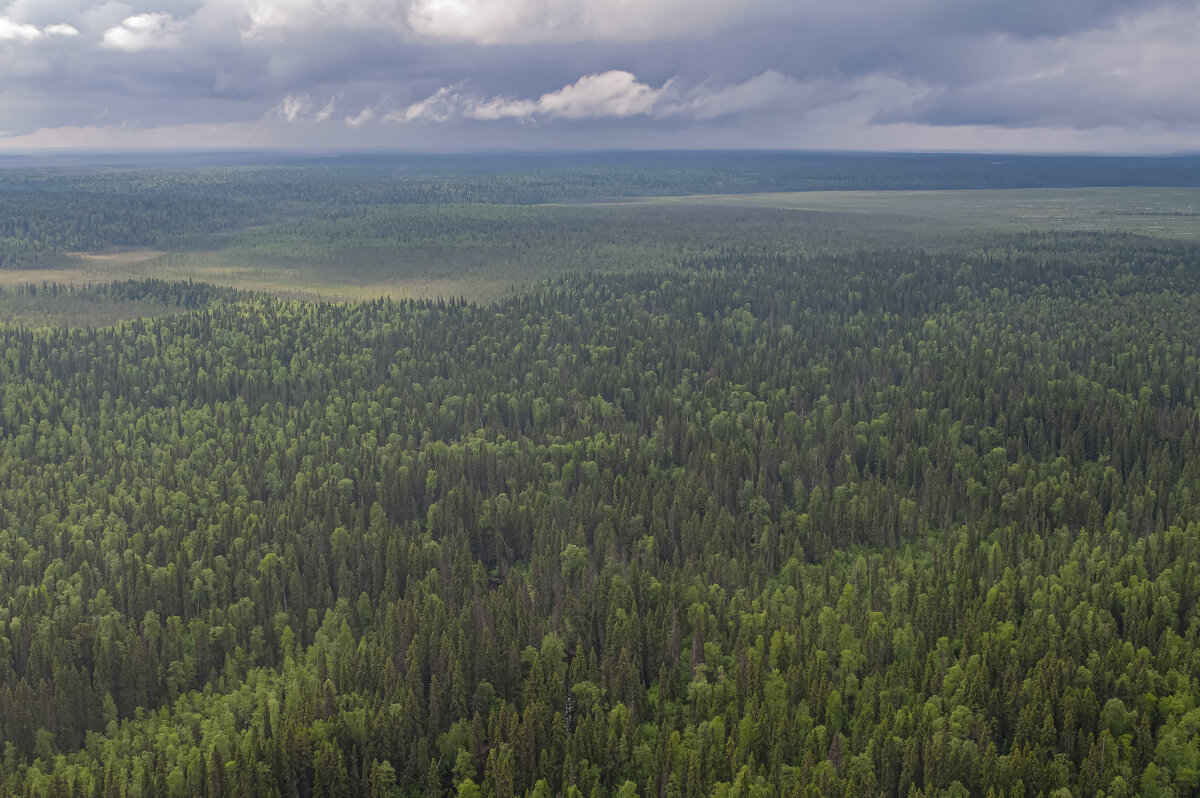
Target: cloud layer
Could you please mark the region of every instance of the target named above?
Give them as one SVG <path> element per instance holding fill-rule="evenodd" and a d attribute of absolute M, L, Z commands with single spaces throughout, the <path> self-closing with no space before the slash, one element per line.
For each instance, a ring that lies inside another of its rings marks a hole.
<path fill-rule="evenodd" d="M 129 16 L 119 24 L 106 30 L 101 41 L 101 46 L 132 53 L 150 49 L 175 49 L 181 46 L 185 24 L 177 21 L 169 13 L 143 13 Z"/>
<path fill-rule="evenodd" d="M 260 146 L 420 149 L 646 147 L 732 147 L 1090 151 L 1200 150 L 1200 96 L 1190 86 L 1200 64 L 1200 0 L 1084 0 L 1048 5 L 1037 0 L 966 4 L 958 0 L 864 0 L 851 4 L 822 0 L 331 0 L 10 0 L 0 0 L 0 147 L 75 146 Z"/>
<path fill-rule="evenodd" d="M 641 82 L 631 73 L 621 69 L 581 77 L 575 82 L 532 99 L 495 97 L 483 98 L 469 93 L 462 83 L 441 88 L 426 98 L 386 115 L 385 121 L 403 123 L 429 121 L 442 123 L 457 119 L 484 121 L 515 119 L 525 121 L 542 120 L 618 120 L 633 117 L 664 119 L 710 120 L 750 112 L 769 113 L 773 108 L 784 107 L 796 111 L 813 105 L 813 98 L 827 93 L 821 89 L 836 89 L 826 81 L 812 81 L 804 85 L 772 69 L 735 85 L 714 85 L 709 82 L 688 88 L 683 80 L 672 78 L 657 87 Z M 857 86 L 849 84 L 842 87 L 849 93 L 856 93 Z"/>
<path fill-rule="evenodd" d="M 77 36 L 79 31 L 71 25 L 64 23 L 53 24 L 42 27 L 27 23 L 18 22 L 6 16 L 0 16 L 0 42 L 7 41 L 16 41 L 29 43 L 46 36 Z"/>

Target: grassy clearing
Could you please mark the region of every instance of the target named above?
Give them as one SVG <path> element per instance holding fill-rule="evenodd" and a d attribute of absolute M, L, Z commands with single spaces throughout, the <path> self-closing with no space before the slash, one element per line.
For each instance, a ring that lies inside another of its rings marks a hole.
<path fill-rule="evenodd" d="M 757 208 L 852 214 L 871 218 L 871 224 L 906 232 L 920 232 L 930 229 L 952 229 L 1013 232 L 1034 229 L 1047 230 L 1120 231 L 1161 237 L 1200 240 L 1200 188 L 1109 188 L 976 190 L 972 191 L 830 191 L 665 197 L 631 200 L 635 204 L 682 208 L 692 207 Z"/>
<path fill-rule="evenodd" d="M 75 254 L 51 266 L 17 270 L 0 270 L 0 288 L 55 284 L 79 287 L 96 286 L 128 279 L 190 280 L 246 290 L 263 291 L 298 300 L 351 301 L 385 296 L 395 298 L 463 297 L 475 301 L 486 301 L 513 291 L 515 282 L 481 274 L 459 277 L 422 276 L 364 279 L 356 272 L 312 265 L 278 264 L 241 265 L 225 251 L 174 253 L 133 250 L 125 253 Z M 28 298 L 11 295 L 0 306 L 0 318 L 16 322 L 16 307 Z M 35 316 L 42 313 L 40 302 L 28 312 Z"/>
<path fill-rule="evenodd" d="M 0 323 L 16 325 L 32 329 L 52 327 L 102 327 L 133 319 L 167 315 L 182 312 L 181 308 L 143 301 L 120 300 L 98 295 L 82 294 L 53 296 L 49 293 L 6 293 L 0 294 Z"/>

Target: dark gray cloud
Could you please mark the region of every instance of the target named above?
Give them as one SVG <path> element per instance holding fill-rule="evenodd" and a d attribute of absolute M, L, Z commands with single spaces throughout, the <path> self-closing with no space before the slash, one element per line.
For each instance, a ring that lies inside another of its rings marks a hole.
<path fill-rule="evenodd" d="M 0 0 L 0 147 L 66 146 L 395 147 L 418 149 L 644 147 L 780 147 L 813 148 L 1152 151 L 1198 149 L 1200 100 L 1189 84 L 1200 65 L 1200 3 L 1171 0 L 984 0 L 861 0 L 851 3 L 822 0 L 435 0 L 110 0 Z"/>

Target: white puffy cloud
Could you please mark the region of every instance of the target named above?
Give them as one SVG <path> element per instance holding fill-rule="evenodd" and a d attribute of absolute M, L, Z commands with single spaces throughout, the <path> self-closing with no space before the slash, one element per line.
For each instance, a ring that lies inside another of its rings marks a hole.
<path fill-rule="evenodd" d="M 42 36 L 42 30 L 35 26 L 16 22 L 6 17 L 0 16 L 0 41 L 7 41 L 16 40 L 30 42 Z"/>
<path fill-rule="evenodd" d="M 389 113 L 384 116 L 386 121 L 401 122 L 424 120 L 439 122 L 447 121 L 461 114 L 466 102 L 460 92 L 462 83 L 443 87 L 428 97 L 412 104 L 402 110 Z M 498 112 L 494 118 L 498 118 L 503 114 Z M 496 101 L 501 104 L 506 101 Z"/>
<path fill-rule="evenodd" d="M 626 117 L 650 113 L 671 90 L 671 80 L 658 89 L 637 81 L 633 74 L 620 70 L 611 70 L 604 73 L 582 77 L 576 82 L 557 91 L 542 95 L 537 102 L 538 113 L 570 119 L 606 117 Z"/>
<path fill-rule="evenodd" d="M 387 121 L 429 121 L 442 122 L 457 118 L 465 118 L 488 121 L 510 118 L 527 119 L 538 116 L 575 119 L 614 117 L 620 118 L 652 113 L 672 89 L 670 80 L 658 89 L 641 82 L 631 73 L 623 70 L 612 70 L 602 73 L 587 75 L 555 91 L 546 93 L 536 99 L 480 98 L 464 93 L 462 83 L 443 87 L 430 96 L 386 116 Z"/>
<path fill-rule="evenodd" d="M 332 116 L 337 98 L 331 98 L 328 103 L 319 109 L 314 110 L 315 106 L 311 96 L 306 93 L 293 94 L 289 93 L 272 108 L 268 115 L 281 119 L 289 123 L 296 123 L 304 121 L 318 123 L 324 122 Z"/>
<path fill-rule="evenodd" d="M 770 70 L 742 83 L 720 86 L 704 84 L 686 90 L 679 79 L 668 80 L 658 87 L 639 81 L 636 76 L 624 69 L 583 76 L 573 83 L 534 99 L 480 98 L 465 93 L 462 83 L 444 87 L 426 98 L 385 116 L 386 121 L 401 122 L 424 121 L 443 122 L 458 118 L 488 121 L 507 119 L 557 118 L 570 120 L 637 117 L 642 116 L 661 118 L 679 117 L 706 120 L 743 112 L 770 110 L 777 102 L 795 106 L 797 100 L 813 94 L 816 84 L 801 84 L 786 75 Z"/>
<path fill-rule="evenodd" d="M 312 102 L 311 97 L 306 94 L 293 95 L 288 93 L 272 110 L 272 114 L 281 118 L 290 123 L 294 123 L 311 112 Z"/>
<path fill-rule="evenodd" d="M 370 106 L 366 106 L 358 114 L 345 117 L 344 122 L 347 127 L 356 128 L 363 126 L 373 118 L 376 110 Z"/>
<path fill-rule="evenodd" d="M 603 73 L 588 75 L 555 91 L 543 94 L 537 100 L 496 98 L 482 99 L 462 94 L 461 86 L 442 87 L 435 94 L 389 117 L 393 121 L 433 120 L 444 121 L 457 117 L 487 121 L 508 118 L 526 119 L 537 116 L 577 119 L 614 117 L 620 118 L 653 113 L 672 89 L 670 80 L 658 89 L 639 81 L 632 73 L 622 70 L 611 70 Z"/>
<path fill-rule="evenodd" d="M 0 41 L 16 41 L 28 43 L 46 36 L 73 36 L 78 35 L 79 31 L 71 25 L 63 23 L 53 24 L 40 28 L 36 25 L 22 22 L 18 22 L 4 15 L 0 15 Z"/>
<path fill-rule="evenodd" d="M 171 14 L 159 12 L 130 15 L 122 23 L 106 30 L 101 43 L 104 47 L 127 52 L 137 52 L 153 49 L 170 49 L 181 45 L 181 34 L 185 26 L 184 22 L 175 20 Z"/>
<path fill-rule="evenodd" d="M 331 117 L 334 111 L 336 98 L 331 98 L 328 103 L 319 110 L 313 115 L 313 122 L 320 123 L 325 121 Z"/>

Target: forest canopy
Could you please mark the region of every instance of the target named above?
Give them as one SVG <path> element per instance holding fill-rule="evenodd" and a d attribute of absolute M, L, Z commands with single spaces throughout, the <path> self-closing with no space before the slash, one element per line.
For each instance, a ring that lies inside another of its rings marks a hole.
<path fill-rule="evenodd" d="M 662 272 L 564 274 L 490 305 L 443 300 L 310 303 L 181 283 L 134 281 L 102 289 L 105 298 L 173 308 L 172 313 L 95 328 L 0 326 L 0 794 L 44 796 L 642 796 L 1189 796 L 1200 792 L 1200 624 L 1197 613 L 1200 542 L 1200 254 L 1194 246 L 1119 235 L 1027 234 L 957 251 L 885 248 L 813 255 L 744 246 L 705 253 Z"/>

